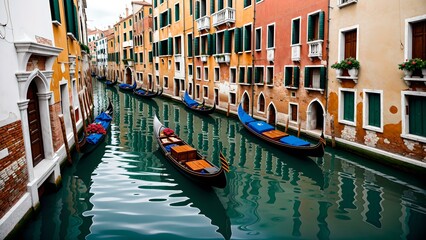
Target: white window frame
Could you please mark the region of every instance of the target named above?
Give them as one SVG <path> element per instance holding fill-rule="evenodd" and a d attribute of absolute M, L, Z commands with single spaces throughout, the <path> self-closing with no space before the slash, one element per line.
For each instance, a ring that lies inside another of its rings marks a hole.
<path fill-rule="evenodd" d="M 356 3 L 359 1 L 357 0 L 347 0 L 347 2 L 343 3 L 342 4 L 342 0 L 337 0 L 337 6 L 340 8 L 342 8 L 346 6 L 351 4 Z"/>
<path fill-rule="evenodd" d="M 289 123 L 297 125 L 299 122 L 300 117 L 299 114 L 299 104 L 295 102 L 289 102 L 288 105 L 288 115 Z M 291 119 L 292 114 L 292 110 L 291 106 L 294 105 L 295 105 L 297 109 L 297 120 L 295 121 Z"/>
<path fill-rule="evenodd" d="M 426 137 L 415 135 L 409 133 L 409 116 L 407 115 L 406 108 L 408 105 L 407 96 L 418 96 L 425 97 L 426 99 L 426 92 L 412 91 L 401 91 L 401 109 L 402 128 L 402 132 L 400 136 L 403 138 L 420 142 L 425 143 L 426 143 Z"/>
<path fill-rule="evenodd" d="M 364 99 L 363 100 L 363 128 L 369 130 L 378 132 L 383 133 L 383 90 L 364 89 L 363 92 Z M 376 127 L 374 126 L 368 125 L 368 121 L 369 115 L 368 116 L 369 110 L 369 99 L 368 94 L 371 93 L 380 94 L 380 110 L 381 108 L 380 117 L 380 127 Z"/>
<path fill-rule="evenodd" d="M 204 68 L 203 75 L 203 80 L 205 81 L 209 81 L 209 67 L 205 66 Z"/>
<path fill-rule="evenodd" d="M 267 50 L 274 49 L 275 49 L 276 45 L 276 23 L 274 22 L 275 23 L 268 24 L 266 30 L 266 36 L 267 34 L 266 43 L 266 48 Z M 272 26 L 273 24 L 274 32 L 274 37 L 273 41 L 274 41 L 273 47 L 268 47 L 269 33 L 268 28 L 269 30 L 269 26 Z"/>
<path fill-rule="evenodd" d="M 214 82 L 220 82 L 220 67 L 215 67 L 214 70 Z"/>
<path fill-rule="evenodd" d="M 172 9 L 173 13 L 173 17 L 175 18 L 172 18 L 172 22 L 177 23 L 181 21 L 182 17 L 181 18 L 181 13 L 182 11 L 181 6 L 179 6 L 179 20 L 177 21 L 175 21 L 176 17 L 175 14 L 176 16 L 176 10 L 175 12 L 176 6 L 177 5 L 181 5 L 180 4 L 178 1 L 175 5 L 174 3 L 174 8 Z"/>
<path fill-rule="evenodd" d="M 319 14 L 322 10 L 318 10 L 313 12 L 308 13 L 306 17 L 307 21 L 306 26 L 306 42 L 308 43 L 313 42 L 318 40 L 315 40 L 309 41 L 309 22 L 308 20 L 310 15 L 315 15 Z"/>
<path fill-rule="evenodd" d="M 337 61 L 339 62 L 343 60 L 344 60 L 345 48 L 345 33 L 350 31 L 355 30 L 357 31 L 357 44 L 356 49 L 357 47 L 356 54 L 356 59 L 358 59 L 359 53 L 359 25 L 355 25 L 348 27 L 339 29 L 338 49 L 338 57 Z"/>
<path fill-rule="evenodd" d="M 266 71 L 266 79 L 265 84 L 270 87 L 273 87 L 274 83 L 274 66 L 267 66 L 265 67 Z M 272 76 L 270 76 L 271 82 L 272 83 L 268 83 L 267 79 L 268 80 L 269 73 L 268 69 L 272 69 Z"/>
<path fill-rule="evenodd" d="M 168 76 L 163 76 L 163 87 L 166 89 L 170 88 L 169 87 L 169 81 L 167 80 L 169 80 Z M 167 81 L 167 86 L 165 86 L 165 84 Z"/>
<path fill-rule="evenodd" d="M 202 76 L 201 71 L 201 66 L 196 66 L 196 78 L 197 80 L 201 80 L 201 74 Z"/>
<path fill-rule="evenodd" d="M 255 68 L 253 69 L 259 68 L 263 68 L 263 72 L 262 77 L 260 81 L 260 83 L 256 83 L 255 80 L 256 82 L 255 75 L 255 71 L 257 70 L 254 70 L 252 74 L 253 76 L 253 82 L 255 85 L 259 85 L 261 86 L 265 84 L 265 66 L 263 65 L 255 65 Z"/>
<path fill-rule="evenodd" d="M 196 84 L 195 88 L 195 92 L 194 95 L 196 99 L 200 99 L 200 90 L 201 92 L 200 84 Z"/>
<path fill-rule="evenodd" d="M 237 82 L 237 68 L 235 67 L 230 67 L 229 78 L 229 83 L 232 84 L 236 84 Z M 235 70 L 235 74 L 233 77 L 232 70 Z"/>
<path fill-rule="evenodd" d="M 246 26 L 251 26 L 251 35 L 254 34 L 253 31 L 253 25 L 252 23 L 248 23 L 248 24 L 243 25 L 243 32 L 242 36 L 243 44 L 242 43 L 243 47 L 242 52 L 245 53 L 251 53 L 249 52 L 254 51 L 254 49 L 248 50 L 246 52 L 245 47 L 245 40 L 244 42 L 246 32 L 245 30 Z M 251 43 L 250 44 L 251 46 L 249 47 L 253 48 L 253 38 L 254 37 L 250 36 Z M 254 1 L 256 0 L 251 0 Z"/>
<path fill-rule="evenodd" d="M 338 122 L 341 124 L 343 124 L 355 127 L 357 123 L 357 117 L 356 113 L 357 105 L 356 106 L 357 100 L 357 91 L 356 89 L 348 88 L 339 88 L 338 107 Z M 343 119 L 344 108 L 345 106 L 343 100 L 343 92 L 353 92 L 354 94 L 354 120 L 353 122 Z"/>
<path fill-rule="evenodd" d="M 194 73 L 194 71 L 193 64 L 189 64 L 187 65 L 188 67 L 188 76 L 193 77 Z M 192 67 L 192 74 L 190 74 L 189 68 Z"/>
<path fill-rule="evenodd" d="M 236 106 L 237 100 L 237 94 L 234 92 L 229 92 L 229 104 L 233 106 Z M 232 103 L 231 100 L 231 94 L 234 94 L 235 96 L 235 103 Z"/>
<path fill-rule="evenodd" d="M 266 98 L 264 94 L 263 93 L 262 91 L 258 96 L 257 101 L 257 109 L 256 109 L 258 113 L 262 113 L 263 114 L 265 113 L 265 109 L 267 109 L 266 102 Z M 262 96 L 264 100 L 264 111 L 260 111 L 260 97 Z"/>
<path fill-rule="evenodd" d="M 426 20 L 426 14 L 418 16 L 411 18 L 405 19 L 405 40 L 404 38 L 405 43 L 404 54 L 404 58 L 403 60 L 412 58 L 412 30 L 411 23 L 413 23 Z"/>
<path fill-rule="evenodd" d="M 290 46 L 300 46 L 302 44 L 301 39 L 301 34 L 302 30 L 301 32 L 302 22 L 302 18 L 303 17 L 299 16 L 295 18 L 294 17 L 291 21 L 291 23 L 290 30 L 291 28 L 290 42 Z M 292 44 L 293 25 L 293 23 L 295 20 L 299 20 L 299 43 Z"/>
<path fill-rule="evenodd" d="M 254 37 L 255 41 L 255 51 L 258 52 L 262 50 L 262 27 L 258 27 L 256 28 L 255 29 L 255 39 Z M 256 45 L 257 41 L 257 30 L 260 30 L 260 47 L 258 50 L 256 47 L 257 43 Z"/>
<path fill-rule="evenodd" d="M 209 99 L 209 86 L 205 85 L 203 85 L 203 92 L 202 96 L 204 96 L 201 98 L 205 99 Z M 206 95 L 207 93 L 207 97 Z"/>

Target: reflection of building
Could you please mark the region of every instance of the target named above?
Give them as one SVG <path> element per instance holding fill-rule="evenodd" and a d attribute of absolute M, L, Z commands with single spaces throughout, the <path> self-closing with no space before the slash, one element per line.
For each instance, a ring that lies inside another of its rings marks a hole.
<path fill-rule="evenodd" d="M 70 146 L 75 144 L 71 123 L 71 113 L 75 113 L 78 128 L 82 127 L 81 110 L 78 101 L 78 93 L 87 87 L 88 65 L 86 52 L 80 47 L 87 44 L 86 23 L 85 16 L 86 0 L 49 1 L 27 1 L 17 0 L 11 5 L 0 5 L 0 13 L 8 12 L 4 35 L 0 34 L 0 52 L 6 56 L 0 59 L 3 85 L 8 87 L 0 87 L 0 134 L 2 138 L 0 142 L 0 193 L 1 197 L 0 218 L 0 239 L 5 238 L 25 214 L 39 207 L 39 199 L 47 184 L 59 185 L 61 180 L 60 164 L 65 161 L 66 153 L 58 115 L 62 114 L 64 118 L 67 141 Z M 32 23 L 28 24 L 28 16 L 32 16 Z"/>
<path fill-rule="evenodd" d="M 389 5 L 387 1 L 381 0 L 373 2 L 355 1 L 331 1 L 330 20 L 330 63 L 339 62 L 345 58 L 353 57 L 360 61 L 359 75 L 352 76 L 347 72 L 338 73 L 334 70 L 329 70 L 329 81 L 328 85 L 329 97 L 328 111 L 330 118 L 334 119 L 336 136 L 347 144 L 357 143 L 356 145 L 362 148 L 370 147 L 374 152 L 378 149 L 417 159 L 425 159 L 426 137 L 426 77 L 420 78 L 421 72 L 414 72 L 413 77 L 403 77 L 403 72 L 397 68 L 405 59 L 418 58 L 426 59 L 426 3 L 421 0 L 413 0 L 405 1 L 403 5 Z M 388 9 L 379 15 L 375 13 L 382 5 L 387 5 Z M 384 20 L 389 27 L 383 27 Z"/>

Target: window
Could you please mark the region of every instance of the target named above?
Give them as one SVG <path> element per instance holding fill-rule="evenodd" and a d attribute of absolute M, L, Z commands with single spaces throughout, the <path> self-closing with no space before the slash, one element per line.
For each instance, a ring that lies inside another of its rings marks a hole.
<path fill-rule="evenodd" d="M 132 26 L 132 19 L 129 19 L 129 26 Z"/>
<path fill-rule="evenodd" d="M 355 126 L 355 90 L 353 89 L 339 89 L 340 93 L 339 104 L 339 122 Z"/>
<path fill-rule="evenodd" d="M 190 16 L 194 15 L 193 14 L 193 1 L 195 0 L 189 0 L 190 8 Z"/>
<path fill-rule="evenodd" d="M 188 94 L 191 95 L 192 95 L 192 83 L 188 83 Z"/>
<path fill-rule="evenodd" d="M 241 47 L 243 46 L 242 35 L 243 33 L 242 28 L 235 28 L 234 33 L 234 51 L 235 53 L 239 53 L 242 52 L 243 48 Z"/>
<path fill-rule="evenodd" d="M 245 67 L 240 67 L 239 70 L 239 83 L 245 83 Z"/>
<path fill-rule="evenodd" d="M 196 69 L 196 78 L 197 80 L 201 80 L 201 67 L 197 66 Z"/>
<path fill-rule="evenodd" d="M 182 54 L 182 47 L 181 42 L 182 44 L 181 37 L 182 36 L 177 36 L 179 37 L 175 37 L 175 55 L 179 55 Z"/>
<path fill-rule="evenodd" d="M 184 79 L 180 79 L 180 86 L 181 92 L 184 92 L 185 90 L 185 80 Z"/>
<path fill-rule="evenodd" d="M 209 80 L 209 71 L 208 67 L 204 67 L 204 80 L 207 81 Z"/>
<path fill-rule="evenodd" d="M 144 62 L 143 55 L 143 54 L 141 51 L 139 54 L 139 62 L 142 63 Z"/>
<path fill-rule="evenodd" d="M 153 22 L 154 27 L 154 31 L 157 31 L 158 29 L 158 24 L 157 19 L 159 18 L 155 17 L 154 18 L 154 24 Z"/>
<path fill-rule="evenodd" d="M 181 71 L 181 63 L 179 62 L 175 62 L 175 71 Z"/>
<path fill-rule="evenodd" d="M 275 24 L 270 24 L 272 25 L 268 25 L 267 30 L 267 49 L 275 48 Z"/>
<path fill-rule="evenodd" d="M 215 67 L 214 70 L 214 80 L 215 82 L 219 82 L 220 80 L 220 69 L 219 67 Z"/>
<path fill-rule="evenodd" d="M 200 85 L 196 85 L 196 87 L 195 92 L 196 90 L 195 94 L 197 99 L 201 98 L 200 97 Z"/>
<path fill-rule="evenodd" d="M 193 65 L 192 64 L 188 64 L 188 74 L 189 76 L 193 76 Z"/>
<path fill-rule="evenodd" d="M 159 18 L 160 24 L 160 29 L 169 25 L 170 23 L 171 25 L 171 9 L 169 9 L 160 14 Z"/>
<path fill-rule="evenodd" d="M 208 87 L 209 86 L 203 86 L 203 98 L 208 99 L 209 94 Z"/>
<path fill-rule="evenodd" d="M 381 102 L 382 91 L 364 90 L 364 94 L 363 95 L 365 96 L 363 106 L 363 117 L 364 115 L 363 127 L 367 129 L 382 132 L 382 111 Z"/>
<path fill-rule="evenodd" d="M 251 45 L 252 41 L 251 39 L 252 39 L 251 35 L 252 27 L 251 25 L 248 25 L 244 26 L 244 51 L 251 51 L 252 47 Z"/>
<path fill-rule="evenodd" d="M 164 88 L 166 88 L 167 89 L 169 85 L 168 78 L 169 77 L 164 76 L 163 79 L 163 84 Z"/>
<path fill-rule="evenodd" d="M 308 42 L 319 40 L 324 40 L 324 15 L 325 15 L 323 11 L 321 11 L 308 15 Z"/>
<path fill-rule="evenodd" d="M 251 6 L 252 2 L 252 0 L 244 0 L 244 8 Z"/>
<path fill-rule="evenodd" d="M 297 89 L 299 87 L 300 71 L 298 66 L 286 66 L 284 67 L 285 75 L 285 86 L 288 88 L 295 88 Z"/>
<path fill-rule="evenodd" d="M 402 116 L 403 116 L 402 127 L 402 137 L 426 143 L 426 93 L 422 92 L 406 91 L 402 92 L 403 99 Z"/>
<path fill-rule="evenodd" d="M 155 63 L 155 70 L 158 71 L 159 69 L 159 63 Z"/>
<path fill-rule="evenodd" d="M 263 85 L 264 83 L 264 67 L 256 66 L 255 69 L 255 79 L 254 79 L 256 84 Z"/>
<path fill-rule="evenodd" d="M 149 51 L 148 55 L 149 59 L 149 62 L 152 63 L 153 61 L 153 55 L 152 51 Z"/>
<path fill-rule="evenodd" d="M 262 35 L 261 37 L 262 28 L 260 27 L 261 28 L 256 28 L 255 33 L 255 41 L 256 39 L 255 46 L 256 44 L 255 49 L 256 51 L 260 51 L 261 49 L 261 44 L 262 40 L 261 42 Z"/>
<path fill-rule="evenodd" d="M 424 21 L 414 22 L 416 23 L 411 23 L 412 37 L 412 57 L 410 58 L 420 58 L 424 60 L 426 60 L 426 20 L 422 20 Z"/>
<path fill-rule="evenodd" d="M 230 68 L 230 74 L 229 79 L 230 83 L 236 83 L 236 68 Z"/>
<path fill-rule="evenodd" d="M 274 71 L 274 67 L 272 66 L 267 66 L 266 69 L 266 84 L 270 86 L 273 86 L 273 81 Z"/>
<path fill-rule="evenodd" d="M 264 113 L 265 111 L 265 98 L 262 92 L 259 96 L 258 101 L 257 111 L 261 113 Z"/>
<path fill-rule="evenodd" d="M 325 85 L 325 81 L 326 75 L 325 77 L 326 70 L 325 72 L 325 67 L 321 67 L 305 66 L 305 76 L 304 87 L 316 90 L 314 89 L 319 89 L 324 90 Z"/>
<path fill-rule="evenodd" d="M 250 84 L 251 84 L 253 79 L 251 78 L 253 78 L 252 74 L 253 76 L 252 71 L 253 73 L 252 68 L 250 65 L 248 68 L 247 66 L 247 83 Z"/>
<path fill-rule="evenodd" d="M 298 122 L 298 105 L 294 103 L 289 103 L 289 117 L 291 122 L 296 123 Z"/>
<path fill-rule="evenodd" d="M 192 57 L 193 55 L 193 50 L 192 46 L 193 42 L 192 34 L 188 34 L 187 43 L 188 47 L 187 50 L 188 48 L 188 52 L 187 56 L 189 57 Z M 192 0 L 191 1 L 192 3 Z"/>
<path fill-rule="evenodd" d="M 180 20 L 180 7 L 178 2 L 176 5 L 175 3 L 175 22 L 176 22 Z"/>
<path fill-rule="evenodd" d="M 60 12 L 59 3 L 58 1 L 60 0 L 50 0 L 50 4 L 51 18 L 53 22 L 61 23 Z"/>
<path fill-rule="evenodd" d="M 126 29 L 126 22 L 124 22 L 124 29 Z"/>
<path fill-rule="evenodd" d="M 123 51 L 123 59 L 127 59 L 127 51 L 125 48 Z"/>
<path fill-rule="evenodd" d="M 159 76 L 156 76 L 156 85 L 159 86 L 160 84 L 160 80 Z"/>
<path fill-rule="evenodd" d="M 229 92 L 229 100 L 231 105 L 236 105 L 236 93 L 231 92 L 230 94 Z"/>

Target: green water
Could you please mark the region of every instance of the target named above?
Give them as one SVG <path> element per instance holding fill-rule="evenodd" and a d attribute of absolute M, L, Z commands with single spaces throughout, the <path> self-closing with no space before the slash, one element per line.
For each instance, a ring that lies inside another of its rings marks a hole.
<path fill-rule="evenodd" d="M 424 179 L 414 179 L 410 176 L 329 147 L 323 158 L 298 159 L 264 143 L 250 135 L 237 120 L 216 113 L 206 118 L 187 111 L 182 104 L 165 99 L 139 100 L 128 94 L 106 88 L 95 80 L 95 113 L 107 106 L 107 97 L 111 98 L 115 107 L 112 128 L 104 144 L 89 155 L 81 158 L 75 154 L 73 165 L 64 169 L 62 174 L 63 184 L 58 192 L 44 196 L 41 200 L 41 210 L 25 228 L 20 238 L 27 239 L 343 239 L 424 239 L 426 235 L 426 189 Z M 231 172 L 227 174 L 228 184 L 225 189 L 207 189 L 197 185 L 183 176 L 168 163 L 159 150 L 152 133 L 154 112 L 168 126 L 217 165 L 220 149 L 229 160 Z"/>

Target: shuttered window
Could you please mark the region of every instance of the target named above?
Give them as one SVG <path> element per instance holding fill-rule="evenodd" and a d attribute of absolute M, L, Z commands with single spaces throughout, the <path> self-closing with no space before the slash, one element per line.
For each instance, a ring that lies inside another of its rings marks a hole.
<path fill-rule="evenodd" d="M 170 25 L 172 22 L 172 12 L 170 7 L 168 10 L 168 18 L 167 25 Z"/>
<path fill-rule="evenodd" d="M 258 84 L 263 84 L 264 82 L 264 67 L 255 67 L 255 83 Z"/>
<path fill-rule="evenodd" d="M 240 67 L 239 72 L 239 83 L 244 83 L 245 77 L 245 69 L 244 67 Z"/>
<path fill-rule="evenodd" d="M 231 53 L 231 41 L 230 32 L 229 30 L 225 30 L 224 33 L 224 52 L 227 53 Z"/>
<path fill-rule="evenodd" d="M 180 7 L 179 3 L 175 5 L 175 22 L 176 22 L 180 20 Z"/>
<path fill-rule="evenodd" d="M 345 49 L 343 50 L 345 51 L 344 58 L 348 58 L 351 57 L 356 58 L 357 44 L 357 31 L 356 29 L 344 33 L 344 37 L 345 41 L 344 46 Z"/>
<path fill-rule="evenodd" d="M 248 26 L 244 26 L 244 51 L 250 51 L 252 46 L 251 46 L 252 41 L 251 38 L 252 40 L 251 33 L 251 25 L 246 25 Z"/>
<path fill-rule="evenodd" d="M 192 50 L 193 52 L 193 50 L 192 46 L 193 42 L 192 34 L 188 35 L 188 41 L 187 39 L 188 43 L 187 41 L 188 47 L 188 57 L 192 57 L 193 55 Z"/>
<path fill-rule="evenodd" d="M 174 38 L 170 37 L 168 39 L 168 54 L 166 55 L 173 55 L 173 39 Z"/>
<path fill-rule="evenodd" d="M 234 0 L 227 0 L 228 2 L 228 7 L 232 8 L 233 4 L 232 1 Z"/>
<path fill-rule="evenodd" d="M 201 18 L 200 17 L 200 2 L 198 1 L 196 1 L 195 8 L 195 19 Z"/>
<path fill-rule="evenodd" d="M 247 83 L 250 84 L 252 83 L 253 73 L 252 67 L 247 67 Z"/>
<path fill-rule="evenodd" d="M 235 53 L 238 53 L 242 51 L 242 28 L 235 28 L 234 33 L 234 49 Z"/>
<path fill-rule="evenodd" d="M 148 55 L 149 59 L 149 62 L 152 63 L 153 61 L 153 55 L 152 51 L 149 51 Z"/>
<path fill-rule="evenodd" d="M 193 1 L 195 0 L 189 0 L 190 8 L 190 14 L 192 17 L 193 13 Z"/>
<path fill-rule="evenodd" d="M 409 123 L 409 133 L 415 135 L 426 137 L 426 97 L 418 96 L 408 96 L 408 101 L 409 109 L 408 107 Z"/>
<path fill-rule="evenodd" d="M 285 67 L 285 86 L 291 86 L 292 82 L 292 74 L 293 76 L 292 71 L 293 69 L 290 67 Z"/>
<path fill-rule="evenodd" d="M 155 9 L 158 5 L 158 0 L 153 0 L 153 5 Z"/>
<path fill-rule="evenodd" d="M 251 0 L 244 0 L 244 7 L 247 7 L 251 5 Z"/>
<path fill-rule="evenodd" d="M 417 22 L 411 24 L 412 30 L 412 58 L 420 58 L 424 60 L 426 60 L 426 20 L 424 21 Z"/>
<path fill-rule="evenodd" d="M 50 0 L 50 5 L 51 17 L 52 21 L 56 21 L 60 23 L 61 23 L 60 12 L 59 3 L 58 1 L 60 0 Z"/>
<path fill-rule="evenodd" d="M 210 0 L 210 12 L 212 15 L 215 11 L 215 0 Z"/>
<path fill-rule="evenodd" d="M 261 50 L 261 33 L 262 29 L 261 28 L 257 28 L 255 31 L 255 41 L 256 39 L 255 46 L 255 50 Z"/>
<path fill-rule="evenodd" d="M 367 93 L 368 105 L 368 125 L 377 127 L 381 127 L 381 111 L 380 94 L 378 93 Z"/>
<path fill-rule="evenodd" d="M 199 42 L 199 38 L 197 37 L 195 38 L 194 39 L 194 46 L 195 56 L 199 56 L 200 55 Z"/>
<path fill-rule="evenodd" d="M 325 15 L 323 11 L 320 12 L 315 14 L 313 14 L 308 16 L 308 41 L 320 40 L 324 40 L 324 25 Z"/>
<path fill-rule="evenodd" d="M 344 91 L 343 93 L 342 91 L 343 99 L 343 119 L 349 121 L 353 122 L 354 120 L 354 92 Z"/>
<path fill-rule="evenodd" d="M 222 10 L 224 6 L 223 7 L 224 3 L 224 0 L 218 0 L 218 11 Z"/>
<path fill-rule="evenodd" d="M 292 23 L 292 44 L 299 44 L 300 42 L 300 19 L 294 19 Z"/>
<path fill-rule="evenodd" d="M 275 25 L 269 25 L 267 29 L 268 33 L 268 42 L 267 40 L 268 45 L 267 48 L 274 48 L 275 46 Z"/>

